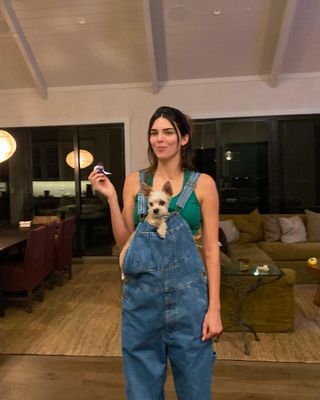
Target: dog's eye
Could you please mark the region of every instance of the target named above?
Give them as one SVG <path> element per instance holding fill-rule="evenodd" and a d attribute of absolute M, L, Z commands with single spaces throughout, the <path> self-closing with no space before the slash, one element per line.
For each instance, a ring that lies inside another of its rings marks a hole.
<path fill-rule="evenodd" d="M 152 207 L 153 205 L 153 203 L 151 202 L 149 202 L 149 206 Z"/>
<path fill-rule="evenodd" d="M 159 203 L 161 206 L 165 205 L 165 201 L 161 200 L 160 199 Z"/>

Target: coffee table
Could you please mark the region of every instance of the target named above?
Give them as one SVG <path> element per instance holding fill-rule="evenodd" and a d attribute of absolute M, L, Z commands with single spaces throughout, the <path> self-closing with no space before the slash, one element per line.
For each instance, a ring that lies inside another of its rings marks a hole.
<path fill-rule="evenodd" d="M 314 304 L 318 306 L 320 306 L 320 267 L 319 263 L 313 266 L 309 265 L 307 266 L 309 267 L 311 272 L 315 274 L 318 274 L 319 278 L 319 282 L 317 288 L 317 289 L 314 300 Z"/>
<path fill-rule="evenodd" d="M 228 265 L 221 265 L 221 269 L 222 275 L 220 284 L 231 289 L 234 295 L 236 301 L 234 310 L 230 314 L 230 325 L 225 326 L 223 331 L 227 331 L 232 327 L 236 326 L 240 327 L 244 345 L 244 353 L 249 356 L 249 345 L 246 333 L 252 333 L 256 341 L 260 340 L 253 326 L 244 320 L 243 315 L 243 306 L 246 301 L 250 301 L 250 294 L 259 289 L 262 285 L 270 284 L 281 278 L 283 274 L 282 270 L 275 265 L 250 265 L 247 271 L 240 271 L 239 265 L 232 264 Z"/>

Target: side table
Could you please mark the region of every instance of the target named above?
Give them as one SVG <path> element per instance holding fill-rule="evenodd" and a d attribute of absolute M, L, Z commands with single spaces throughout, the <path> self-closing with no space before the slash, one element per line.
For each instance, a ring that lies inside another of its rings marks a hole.
<path fill-rule="evenodd" d="M 320 306 L 320 267 L 319 263 L 313 266 L 309 265 L 307 266 L 309 267 L 311 272 L 318 275 L 319 277 L 319 282 L 317 288 L 316 295 L 315 293 L 314 303 L 316 306 Z"/>
<path fill-rule="evenodd" d="M 250 300 L 250 294 L 255 291 L 260 287 L 267 284 L 271 284 L 282 277 L 283 273 L 280 268 L 275 265 L 268 265 L 268 270 L 261 270 L 258 265 L 251 265 L 248 270 L 240 272 L 239 265 L 221 265 L 221 285 L 230 288 L 232 291 L 236 300 L 235 304 L 235 308 L 230 314 L 230 318 L 231 324 L 224 327 L 224 331 L 227 331 L 234 326 L 240 327 L 244 345 L 244 353 L 249 356 L 249 345 L 246 333 L 252 333 L 256 341 L 260 340 L 253 326 L 246 322 L 243 317 L 243 307 L 245 302 Z"/>

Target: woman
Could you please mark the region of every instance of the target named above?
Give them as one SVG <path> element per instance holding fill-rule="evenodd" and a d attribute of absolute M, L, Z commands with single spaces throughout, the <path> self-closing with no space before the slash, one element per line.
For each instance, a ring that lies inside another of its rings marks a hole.
<path fill-rule="evenodd" d="M 125 261 L 124 272 L 126 277 L 124 288 L 122 334 L 122 343 L 128 400 L 159 400 L 164 398 L 163 389 L 166 373 L 167 357 L 171 364 L 178 398 L 184 400 L 211 399 L 211 380 L 214 357 L 212 350 L 212 338 L 222 333 L 219 290 L 220 282 L 220 271 L 218 237 L 218 196 L 214 182 L 209 175 L 192 172 L 191 122 L 183 113 L 173 107 L 159 107 L 151 118 L 148 130 L 148 152 L 150 167 L 146 170 L 133 173 L 126 178 L 123 193 L 123 209 L 121 213 L 114 185 L 104 175 L 93 171 L 88 177 L 93 187 L 107 198 L 110 208 L 113 233 L 119 247 L 123 247 L 131 234 L 135 231 L 134 246 L 131 242 Z M 156 190 L 160 190 L 168 180 L 174 189 L 169 209 L 172 213 L 167 221 L 169 233 L 165 240 L 161 239 L 150 225 L 143 221 L 139 223 L 140 216 L 138 211 L 144 203 L 140 190 L 141 181 L 145 181 Z M 202 228 L 204 267 L 192 237 L 200 227 Z"/>

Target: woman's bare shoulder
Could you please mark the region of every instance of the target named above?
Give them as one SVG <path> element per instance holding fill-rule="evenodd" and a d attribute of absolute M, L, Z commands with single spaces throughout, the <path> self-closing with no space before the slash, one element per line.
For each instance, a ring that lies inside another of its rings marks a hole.
<path fill-rule="evenodd" d="M 138 183 L 139 179 L 139 171 L 135 171 L 126 176 L 126 182 L 133 183 L 137 181 Z"/>
<path fill-rule="evenodd" d="M 201 173 L 198 180 L 198 184 L 202 187 L 207 187 L 207 185 L 214 185 L 215 187 L 215 182 L 213 178 L 209 175 L 204 173 Z"/>
<path fill-rule="evenodd" d="M 124 191 L 125 191 L 134 195 L 139 191 L 139 171 L 135 171 L 127 176 L 125 180 L 124 187 Z"/>
<path fill-rule="evenodd" d="M 203 173 L 201 173 L 198 180 L 195 190 L 198 197 L 201 201 L 205 198 L 209 196 L 211 196 L 216 193 L 216 185 L 214 180 L 210 175 Z"/>

